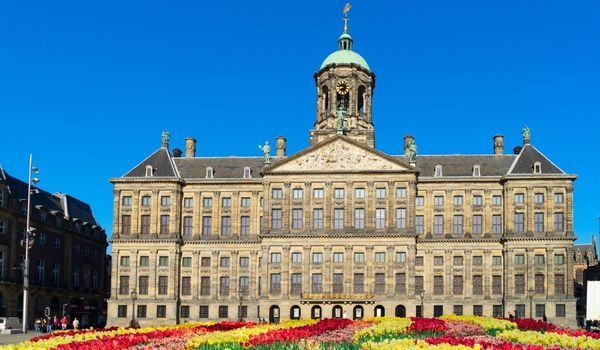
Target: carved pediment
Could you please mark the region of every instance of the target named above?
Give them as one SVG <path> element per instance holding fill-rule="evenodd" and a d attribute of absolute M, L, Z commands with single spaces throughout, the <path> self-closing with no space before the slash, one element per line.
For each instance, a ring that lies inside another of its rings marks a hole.
<path fill-rule="evenodd" d="M 267 172 L 290 172 L 313 171 L 335 172 L 356 171 L 415 171 L 412 167 L 394 158 L 387 156 L 380 152 L 374 150 L 342 137 L 336 137 L 319 144 L 315 145 L 288 158 L 279 163 L 272 166 Z"/>

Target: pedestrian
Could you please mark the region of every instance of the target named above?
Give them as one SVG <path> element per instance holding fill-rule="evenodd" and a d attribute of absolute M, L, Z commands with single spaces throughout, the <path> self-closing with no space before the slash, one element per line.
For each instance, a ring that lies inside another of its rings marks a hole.
<path fill-rule="evenodd" d="M 542 322 L 547 322 L 547 317 L 544 313 L 542 320 L 544 321 Z"/>
<path fill-rule="evenodd" d="M 43 317 L 42 316 L 41 323 L 42 332 L 46 332 L 47 330 L 47 321 L 45 317 Z"/>
<path fill-rule="evenodd" d="M 62 330 L 66 330 L 68 321 L 67 320 L 66 314 L 65 316 L 64 314 L 60 321 L 62 329 Z"/>
<path fill-rule="evenodd" d="M 57 316 L 55 314 L 53 317 L 53 329 L 58 330 L 59 328 L 59 320 Z"/>
<path fill-rule="evenodd" d="M 52 331 L 52 320 L 50 316 L 47 317 L 46 326 L 46 332 L 49 333 Z"/>
<path fill-rule="evenodd" d="M 79 320 L 75 317 L 72 323 L 73 327 L 74 330 L 78 330 L 79 324 Z"/>
<path fill-rule="evenodd" d="M 40 317 L 36 318 L 34 323 L 35 329 L 37 334 L 40 334 L 42 331 L 42 322 L 40 318 L 38 318 Z"/>

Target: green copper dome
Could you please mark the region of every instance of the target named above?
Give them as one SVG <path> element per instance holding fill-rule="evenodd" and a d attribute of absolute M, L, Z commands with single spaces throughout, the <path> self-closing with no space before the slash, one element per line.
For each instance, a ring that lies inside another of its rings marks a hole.
<path fill-rule="evenodd" d="M 325 59 L 321 65 L 320 69 L 321 69 L 330 64 L 350 64 L 354 63 L 368 70 L 370 70 L 369 66 L 364 58 L 357 53 L 352 51 L 352 47 L 353 41 L 351 36 L 345 31 L 338 39 L 339 49 L 331 54 Z"/>

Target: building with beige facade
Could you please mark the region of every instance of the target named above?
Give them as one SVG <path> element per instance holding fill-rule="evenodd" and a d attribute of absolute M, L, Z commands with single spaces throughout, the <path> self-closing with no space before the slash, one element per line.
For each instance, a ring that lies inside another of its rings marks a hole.
<path fill-rule="evenodd" d="M 185 153 L 178 149 L 170 150 L 168 133 L 163 133 L 161 147 L 124 175 L 110 180 L 114 186 L 114 219 L 112 243 L 112 286 L 108 309 L 109 324 L 127 324 L 133 316 L 143 325 L 169 324 L 190 320 L 265 319 L 271 322 L 297 318 L 348 317 L 358 319 L 373 316 L 435 316 L 446 314 L 535 317 L 563 324 L 575 323 L 575 303 L 573 285 L 573 185 L 576 176 L 563 171 L 531 144 L 529 128 L 523 129 L 523 145 L 505 154 L 502 135 L 493 136 L 493 152 L 485 155 L 418 155 L 414 136 L 407 135 L 395 156 L 376 150 L 372 109 L 375 75 L 364 58 L 354 51 L 351 37 L 345 29 L 338 41 L 339 49 L 328 56 L 314 75 L 316 86 L 316 114 L 307 149 L 286 156 L 286 138 L 277 137 L 273 158 L 265 144 L 263 157 L 197 157 L 195 138 L 185 139 Z"/>

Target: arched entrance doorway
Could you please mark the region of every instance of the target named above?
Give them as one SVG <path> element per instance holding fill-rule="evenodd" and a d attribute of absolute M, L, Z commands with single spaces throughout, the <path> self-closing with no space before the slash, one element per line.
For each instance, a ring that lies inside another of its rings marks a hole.
<path fill-rule="evenodd" d="M 316 305 L 312 307 L 311 312 L 311 318 L 314 319 L 321 319 L 321 312 L 322 310 L 320 306 Z"/>
<path fill-rule="evenodd" d="M 360 320 L 362 319 L 364 314 L 364 310 L 362 306 L 358 305 L 359 306 L 355 306 L 353 310 L 353 319 L 356 320 Z"/>
<path fill-rule="evenodd" d="M 332 318 L 342 318 L 343 314 L 343 310 L 341 306 L 339 305 L 335 305 L 332 310 Z"/>
<path fill-rule="evenodd" d="M 383 306 L 379 305 L 377 305 L 374 310 L 374 316 L 377 317 L 381 317 L 385 316 L 385 308 Z"/>
<path fill-rule="evenodd" d="M 59 316 L 61 314 L 60 311 L 60 302 L 58 297 L 57 296 L 53 296 L 50 303 L 51 314 Z"/>
<path fill-rule="evenodd" d="M 299 320 L 301 316 L 301 308 L 297 305 L 295 305 L 291 307 L 290 312 L 290 319 L 295 320 Z"/>
<path fill-rule="evenodd" d="M 280 317 L 280 308 L 276 305 L 274 305 L 270 307 L 269 314 L 269 323 L 279 323 Z"/>
<path fill-rule="evenodd" d="M 395 309 L 395 316 L 398 317 L 406 317 L 406 308 L 402 305 L 397 305 Z"/>

